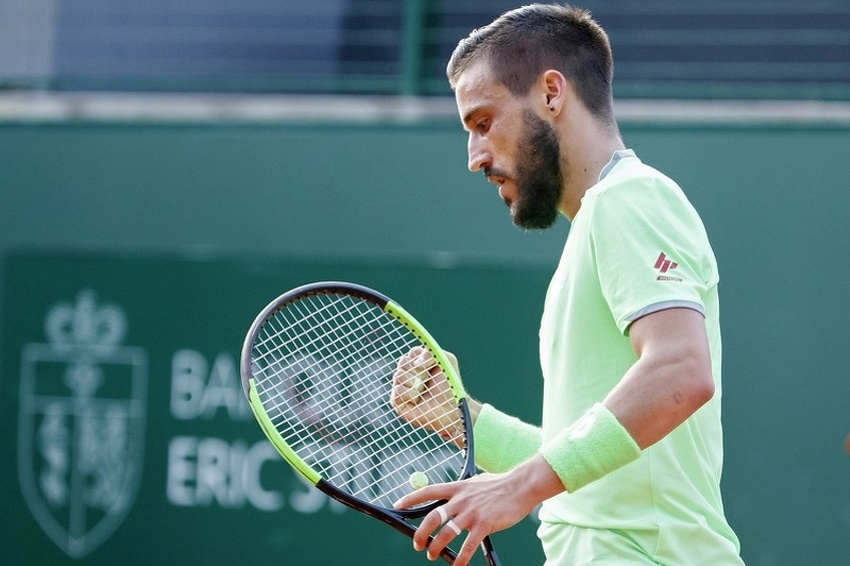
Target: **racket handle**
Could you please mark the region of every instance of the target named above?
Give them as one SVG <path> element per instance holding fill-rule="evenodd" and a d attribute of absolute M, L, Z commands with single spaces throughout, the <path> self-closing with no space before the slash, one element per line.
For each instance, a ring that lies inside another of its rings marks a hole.
<path fill-rule="evenodd" d="M 489 566 L 501 566 L 501 563 L 496 553 L 492 543 L 489 536 L 485 537 L 481 543 L 481 547 L 485 558 Z"/>

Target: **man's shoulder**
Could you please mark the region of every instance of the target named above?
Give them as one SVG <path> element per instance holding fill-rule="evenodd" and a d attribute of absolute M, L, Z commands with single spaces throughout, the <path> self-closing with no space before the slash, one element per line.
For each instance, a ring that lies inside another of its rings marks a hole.
<path fill-rule="evenodd" d="M 654 167 L 643 162 L 636 158 L 623 160 L 601 181 L 593 189 L 600 194 L 611 194 L 613 198 L 620 198 L 639 197 L 647 193 L 631 189 L 652 189 L 679 194 L 682 190 L 674 180 Z"/>
<path fill-rule="evenodd" d="M 587 191 L 582 205 L 591 210 L 602 209 L 615 214 L 626 214 L 638 210 L 676 210 L 681 211 L 687 208 L 691 214 L 692 205 L 684 192 L 677 182 L 657 169 L 636 159 L 629 159 L 619 164 L 599 183 Z"/>

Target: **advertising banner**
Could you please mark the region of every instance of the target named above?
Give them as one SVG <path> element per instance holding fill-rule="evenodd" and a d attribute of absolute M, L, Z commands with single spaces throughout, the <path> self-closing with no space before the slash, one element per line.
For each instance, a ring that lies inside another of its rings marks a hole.
<path fill-rule="evenodd" d="M 289 288 L 315 280 L 347 280 L 370 286 L 391 296 L 422 320 L 446 349 L 457 351 L 468 390 L 533 422 L 539 410 L 539 372 L 536 365 L 537 326 L 548 274 L 540 269 L 369 261 L 225 259 L 18 252 L 4 258 L 0 395 L 3 512 L 0 516 L 4 564 L 180 564 L 185 566 L 324 564 L 398 565 L 427 563 L 424 554 L 413 553 L 409 540 L 382 524 L 339 505 L 298 479 L 266 440 L 250 412 L 240 386 L 238 354 L 246 331 L 259 309 Z M 542 564 L 534 517 L 493 538 L 505 564 Z M 517 400 L 512 385 L 518 379 L 528 380 L 520 390 L 534 393 Z"/>

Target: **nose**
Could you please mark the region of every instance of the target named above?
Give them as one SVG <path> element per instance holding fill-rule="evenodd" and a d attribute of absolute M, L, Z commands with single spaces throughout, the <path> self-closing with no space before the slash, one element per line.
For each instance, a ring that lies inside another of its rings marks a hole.
<path fill-rule="evenodd" d="M 473 173 L 491 165 L 491 157 L 487 148 L 486 139 L 482 136 L 475 133 L 470 133 L 468 141 L 468 169 Z"/>

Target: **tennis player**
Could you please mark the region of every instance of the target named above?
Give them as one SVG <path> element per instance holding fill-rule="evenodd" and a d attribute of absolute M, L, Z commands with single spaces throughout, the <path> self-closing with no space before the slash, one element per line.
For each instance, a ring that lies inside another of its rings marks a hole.
<path fill-rule="evenodd" d="M 427 486 L 399 500 L 398 507 L 445 498 L 445 506 L 426 515 L 413 541 L 418 550 L 425 548 L 428 535 L 436 536 L 427 553 L 432 559 L 456 536 L 466 537 L 456 565 L 465 566 L 483 537 L 517 523 L 541 502 L 539 533 L 549 566 L 651 564 L 719 566 L 741 564 L 738 539 L 725 518 L 719 485 L 723 458 L 721 420 L 721 358 L 716 261 L 700 217 L 675 182 L 643 162 L 623 144 L 612 109 L 612 55 L 607 35 L 587 12 L 573 7 L 535 4 L 510 11 L 458 43 L 446 70 L 468 138 L 469 170 L 483 172 L 509 208 L 512 221 L 521 228 L 549 228 L 560 213 L 571 222 L 565 248 L 547 294 L 540 329 L 540 356 L 544 381 L 542 428 L 526 424 L 486 404 L 471 402 L 477 463 L 487 472 L 467 481 Z M 520 376 L 496 376 L 521 381 Z"/>

